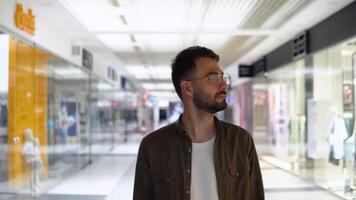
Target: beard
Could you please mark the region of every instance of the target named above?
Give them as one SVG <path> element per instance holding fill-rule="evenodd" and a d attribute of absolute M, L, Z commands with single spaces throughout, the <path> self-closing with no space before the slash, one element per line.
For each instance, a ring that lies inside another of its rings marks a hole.
<path fill-rule="evenodd" d="M 195 92 L 193 95 L 193 101 L 195 105 L 197 108 L 213 114 L 219 111 L 224 110 L 227 108 L 227 104 L 225 100 L 224 100 L 221 102 L 217 102 L 215 99 L 215 97 L 223 93 L 226 94 L 225 90 L 224 92 L 220 92 L 217 94 L 212 98 L 208 94 L 201 92 Z"/>

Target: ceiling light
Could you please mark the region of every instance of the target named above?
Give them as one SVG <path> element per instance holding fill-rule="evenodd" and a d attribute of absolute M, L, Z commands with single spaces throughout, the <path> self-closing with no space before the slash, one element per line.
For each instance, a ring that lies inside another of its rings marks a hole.
<path fill-rule="evenodd" d="M 344 56 L 351 56 L 355 51 L 356 53 L 356 51 L 351 50 L 347 50 L 345 49 L 341 51 L 341 55 Z"/>
<path fill-rule="evenodd" d="M 127 26 L 128 24 L 126 19 L 124 15 L 120 15 L 120 18 L 123 25 Z"/>
<path fill-rule="evenodd" d="M 116 7 L 120 7 L 120 5 L 119 0 L 111 0 L 112 5 Z"/>

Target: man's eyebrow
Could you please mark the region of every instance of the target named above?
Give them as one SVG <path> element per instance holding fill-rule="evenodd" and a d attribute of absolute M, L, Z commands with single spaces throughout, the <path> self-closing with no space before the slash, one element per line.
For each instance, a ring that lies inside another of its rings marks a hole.
<path fill-rule="evenodd" d="M 207 75 L 219 74 L 224 75 L 224 72 L 220 71 L 218 72 L 210 72 L 206 75 L 209 76 Z"/>

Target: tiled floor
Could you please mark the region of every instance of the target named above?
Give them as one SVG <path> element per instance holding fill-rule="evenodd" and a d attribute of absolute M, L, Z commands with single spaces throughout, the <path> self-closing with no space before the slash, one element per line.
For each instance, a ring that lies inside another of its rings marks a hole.
<path fill-rule="evenodd" d="M 134 179 L 136 156 L 138 148 L 138 143 L 131 143 L 123 145 L 119 145 L 109 153 L 101 154 L 97 151 L 99 158 L 91 165 L 64 180 L 46 193 L 39 196 L 39 200 L 110 200 L 128 200 L 132 199 L 132 195 Z M 281 200 L 290 199 L 288 200 L 312 199 L 335 200 L 340 198 L 312 184 L 273 165 L 266 161 L 260 161 L 264 183 L 266 200 Z M 18 198 L 10 198 L 0 195 L 0 199 L 24 200 L 24 197 Z"/>
<path fill-rule="evenodd" d="M 340 198 L 327 192 L 321 188 L 311 184 L 299 178 L 268 163 L 264 161 L 260 161 L 264 183 L 266 199 L 275 200 L 279 200 L 286 199 L 290 200 L 311 199 L 336 200 Z"/>
<path fill-rule="evenodd" d="M 132 195 L 135 164 L 135 156 L 106 156 L 97 161 L 97 162 L 71 177 L 67 179 L 44 195 L 40 196 L 39 200 L 49 200 L 56 199 L 60 200 L 64 199 L 69 200 L 73 199 L 80 200 L 115 200 L 113 199 L 127 200 L 132 199 Z M 260 161 L 264 182 L 266 199 L 277 200 L 287 199 L 291 200 L 308 199 L 317 199 L 315 198 L 326 200 L 341 199 L 309 183 L 264 161 Z"/>

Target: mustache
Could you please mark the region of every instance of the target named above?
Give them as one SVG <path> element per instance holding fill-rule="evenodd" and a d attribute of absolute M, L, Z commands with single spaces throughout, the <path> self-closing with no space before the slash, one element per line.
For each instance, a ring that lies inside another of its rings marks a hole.
<path fill-rule="evenodd" d="M 224 95 L 227 95 L 227 92 L 226 91 L 222 91 L 218 93 L 214 96 Z"/>

